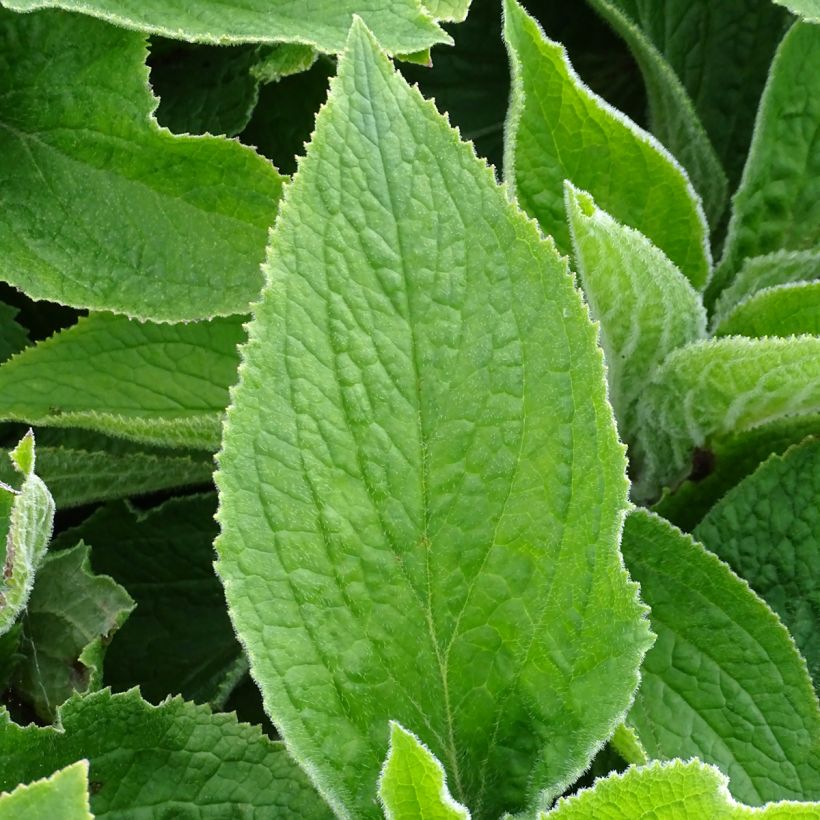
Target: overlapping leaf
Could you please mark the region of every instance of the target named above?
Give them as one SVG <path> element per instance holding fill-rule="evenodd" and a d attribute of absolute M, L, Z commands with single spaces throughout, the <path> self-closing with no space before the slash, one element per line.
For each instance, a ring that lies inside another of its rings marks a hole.
<path fill-rule="evenodd" d="M 545 232 L 553 236 L 560 250 L 569 253 L 570 243 L 563 198 L 563 184 L 566 179 L 592 195 L 600 206 L 619 221 L 643 233 L 675 263 L 698 290 L 704 288 L 712 268 L 707 239 L 708 230 L 700 201 L 682 167 L 651 135 L 647 134 L 585 87 L 572 69 L 563 46 L 544 37 L 537 24 L 514 0 L 505 0 L 505 33 L 512 69 L 512 94 L 508 116 L 505 151 L 505 177 L 524 209 L 537 218 Z"/>
<path fill-rule="evenodd" d="M 582 771 L 632 697 L 639 661 L 650 639 L 639 603 L 619 561 L 617 535 L 625 502 L 624 459 L 605 398 L 604 375 L 594 331 L 564 262 L 505 196 L 488 169 L 375 49 L 363 25 L 355 25 L 329 99 L 273 234 L 266 289 L 257 308 L 226 427 L 218 483 L 221 493 L 219 567 L 231 611 L 272 719 L 340 817 L 374 817 L 376 777 L 387 750 L 388 719 L 413 727 L 444 764 L 454 796 L 482 818 L 557 794 Z"/>
<path fill-rule="evenodd" d="M 753 337 L 774 336 L 786 337 L 803 334 L 820 335 L 820 282 L 802 282 L 762 290 L 749 297 L 733 309 L 720 323 L 715 330 L 715 336 L 738 335 Z"/>
<path fill-rule="evenodd" d="M 59 820 L 94 820 L 89 810 L 88 787 L 88 762 L 78 761 L 56 772 L 50 777 L 28 784 L 22 784 L 7 794 L 0 794 L 0 820 L 44 820 L 44 818 L 59 818 Z"/>
<path fill-rule="evenodd" d="M 222 413 L 228 401 L 228 386 L 233 383 L 238 362 L 236 346 L 244 337 L 239 317 L 175 325 L 144 323 L 108 314 L 96 314 L 82 319 L 74 326 L 26 350 L 0 366 L 0 418 L 53 427 L 78 427 L 160 445 L 213 449 L 218 446 Z"/>
<path fill-rule="evenodd" d="M 631 576 L 640 582 L 642 598 L 649 604 L 657 641 L 644 660 L 641 685 L 628 719 L 651 758 L 697 757 L 720 768 L 729 778 L 729 788 L 736 798 L 753 806 L 784 799 L 820 800 L 820 710 L 804 663 L 786 629 L 763 601 L 723 563 L 696 542 L 651 513 L 636 510 L 628 516 L 621 545 Z"/>
<path fill-rule="evenodd" d="M 275 217 L 283 180 L 269 162 L 236 142 L 214 137 L 177 137 L 158 127 L 151 115 L 157 102 L 148 88 L 144 37 L 87 17 L 55 11 L 19 15 L 0 8 L 0 92 L 4 97 L 0 122 L 0 187 L 4 193 L 0 218 L 0 276 L 35 299 L 46 299 L 77 307 L 114 311 L 157 320 L 189 320 L 245 312 L 261 286 L 260 267 L 268 229 Z"/>

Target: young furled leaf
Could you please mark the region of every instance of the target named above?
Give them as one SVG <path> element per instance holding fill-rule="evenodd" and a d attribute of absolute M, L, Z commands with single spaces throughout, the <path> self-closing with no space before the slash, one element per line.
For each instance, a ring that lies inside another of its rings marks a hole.
<path fill-rule="evenodd" d="M 620 222 L 640 231 L 667 255 L 698 290 L 705 286 L 712 266 L 707 240 L 708 231 L 701 203 L 682 167 L 656 140 L 587 89 L 575 73 L 562 46 L 546 38 L 535 21 L 513 0 L 505 0 L 504 32 L 510 56 L 512 76 L 512 92 L 507 121 L 504 176 L 524 209 L 538 220 L 544 231 L 554 237 L 559 249 L 568 254 L 571 248 L 563 197 L 563 182 L 567 180 L 589 192 L 601 207 Z"/>
<path fill-rule="evenodd" d="M 792 251 L 815 250 L 820 243 L 820 153 L 816 148 L 814 136 L 820 126 L 820 30 L 812 24 L 798 22 L 793 25 L 778 48 L 758 112 L 753 139 L 740 185 L 732 201 L 732 214 L 723 255 L 706 296 L 712 303 L 724 288 L 730 285 L 745 259 L 781 250 Z"/>
<path fill-rule="evenodd" d="M 4 97 L 0 122 L 0 188 L 4 193 L 0 216 L 0 276 L 35 299 L 165 321 L 192 320 L 245 312 L 262 285 L 260 270 L 268 229 L 275 217 L 283 180 L 269 162 L 238 142 L 215 137 L 178 137 L 159 127 L 151 115 L 158 102 L 149 90 L 145 37 L 80 15 L 54 11 L 18 14 L 0 8 L 0 92 Z"/>
<path fill-rule="evenodd" d="M 291 750 L 340 817 L 374 818 L 376 777 L 387 750 L 388 719 L 416 728 L 442 762 L 454 797 L 484 819 L 556 796 L 582 772 L 630 703 L 641 658 L 651 641 L 643 610 L 619 560 L 617 538 L 626 502 L 625 463 L 608 404 L 596 334 L 564 262 L 430 103 L 405 83 L 357 22 L 305 158 L 290 188 L 271 240 L 266 289 L 256 309 L 225 428 L 218 483 L 221 494 L 218 573 L 268 712 Z"/>
<path fill-rule="evenodd" d="M 635 729 L 650 758 L 697 757 L 720 768 L 729 778 L 729 788 L 736 799 L 756 806 L 778 800 L 820 800 L 820 710 L 805 665 L 790 636 L 773 612 L 730 569 L 702 546 L 652 513 L 638 509 L 627 517 L 622 542 L 624 558 L 632 576 L 640 582 L 642 598 L 650 605 L 652 626 L 659 638 L 644 660 L 641 684 L 627 722 Z"/>
<path fill-rule="evenodd" d="M 54 515 L 54 503 L 45 484 L 35 473 L 34 434 L 30 431 L 10 454 L 13 465 L 22 476 L 22 485 L 18 491 L 0 483 L 0 553 L 2 568 L 0 583 L 0 637 L 11 630 L 27 603 L 34 584 L 35 575 L 45 556 L 52 531 Z"/>
<path fill-rule="evenodd" d="M 236 722 L 236 716 L 217 712 L 173 698 L 155 707 L 141 699 L 136 689 L 116 696 L 105 690 L 82 697 L 74 696 L 59 709 L 57 727 L 20 726 L 10 721 L 7 711 L 0 710 L 0 790 L 35 779 L 84 757 L 90 762 L 91 808 L 96 818 L 232 817 L 238 806 L 249 817 L 297 817 L 306 820 L 329 820 L 331 815 L 280 742 L 271 742 L 258 728 Z"/>
<path fill-rule="evenodd" d="M 63 820 L 94 820 L 89 808 L 88 761 L 81 760 L 58 771 L 49 777 L 27 784 L 21 784 L 9 793 L 0 794 L 0 820 L 45 820 L 49 818 Z"/>
<path fill-rule="evenodd" d="M 820 337 L 801 336 L 787 339 L 772 338 L 750 339 L 731 337 L 693 343 L 670 354 L 647 387 L 640 406 L 640 434 L 633 461 L 633 494 L 636 499 L 653 500 L 663 487 L 673 487 L 685 477 L 698 450 L 711 449 L 720 438 L 790 416 L 807 415 L 820 412 Z"/>
<path fill-rule="evenodd" d="M 301 0 L 201 0 L 194 5 L 181 0 L 3 0 L 4 5 L 17 11 L 56 7 L 92 15 L 120 26 L 186 40 L 217 44 L 244 42 L 303 43 L 329 53 L 341 51 L 353 16 L 358 15 L 364 19 L 391 53 L 410 53 L 428 48 L 436 43 L 452 42 L 448 37 L 418 0 L 312 0 L 308 6 Z M 466 10 L 469 0 L 431 0 L 430 4 L 440 11 L 444 19 L 454 19 L 450 14 Z"/>
<path fill-rule="evenodd" d="M 567 211 L 574 249 L 577 271 L 593 317 L 601 323 L 601 343 L 605 353 L 610 398 L 623 440 L 631 444 L 638 434 L 638 405 L 656 369 L 673 350 L 704 337 L 706 330 L 706 314 L 699 295 L 672 262 L 644 236 L 633 229 L 620 225 L 605 212 L 597 208 L 591 196 L 566 182 L 565 186 Z"/>
<path fill-rule="evenodd" d="M 820 804 L 785 801 L 770 803 L 760 810 L 753 810 L 736 802 L 728 789 L 729 781 L 721 771 L 698 760 L 687 761 L 675 760 L 670 762 L 654 761 L 647 766 L 631 767 L 622 774 L 615 774 L 596 782 L 592 787 L 560 800 L 552 811 L 540 816 L 540 820 L 671 820 L 752 820 L 813 820 L 820 811 Z"/>
<path fill-rule="evenodd" d="M 238 361 L 237 344 L 243 339 L 242 318 L 236 317 L 176 325 L 145 323 L 109 314 L 93 314 L 79 320 L 77 324 L 18 354 L 0 367 L 0 419 L 54 427 L 77 427 L 159 445 L 215 450 L 219 442 L 221 418 L 228 401 L 228 388 L 234 381 Z"/>
<path fill-rule="evenodd" d="M 694 531 L 695 537 L 724 560 L 759 593 L 778 614 L 789 629 L 808 664 L 816 689 L 820 687 L 820 579 L 815 569 L 820 561 L 820 439 L 810 439 L 780 455 L 773 455 L 718 502 Z"/>
<path fill-rule="evenodd" d="M 387 820 L 462 820 L 470 820 L 469 810 L 454 801 L 446 785 L 444 768 L 429 750 L 416 736 L 406 730 L 398 723 L 390 721 L 390 749 L 379 779 L 379 795 Z"/>

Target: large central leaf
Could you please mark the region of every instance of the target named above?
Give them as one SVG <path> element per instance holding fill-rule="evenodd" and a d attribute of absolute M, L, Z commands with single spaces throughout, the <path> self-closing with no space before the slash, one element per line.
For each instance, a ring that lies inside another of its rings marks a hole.
<path fill-rule="evenodd" d="M 476 817 L 491 817 L 558 794 L 585 767 L 631 699 L 650 633 L 616 547 L 626 500 L 624 456 L 605 397 L 604 372 L 595 332 L 563 261 L 441 116 L 396 74 L 362 25 L 356 24 L 307 154 L 292 184 L 271 242 L 266 289 L 256 312 L 223 438 L 219 565 L 233 619 L 272 717 L 292 752 L 340 817 L 378 817 L 375 782 L 388 747 L 388 719 L 394 719 L 416 734 L 444 764 L 455 799 L 470 806 Z"/>

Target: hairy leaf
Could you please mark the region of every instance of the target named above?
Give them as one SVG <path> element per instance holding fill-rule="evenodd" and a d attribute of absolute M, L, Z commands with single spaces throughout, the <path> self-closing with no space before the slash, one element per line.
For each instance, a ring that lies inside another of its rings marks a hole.
<path fill-rule="evenodd" d="M 659 369 L 645 392 L 640 408 L 641 428 L 633 493 L 638 499 L 653 499 L 662 487 L 673 486 L 685 477 L 696 450 L 713 447 L 716 439 L 786 417 L 820 412 L 820 337 L 802 336 L 788 339 L 748 339 L 733 337 L 695 343 L 673 352 Z"/>
<path fill-rule="evenodd" d="M 630 573 L 641 584 L 641 595 L 651 608 L 650 620 L 659 638 L 644 660 L 641 685 L 628 719 L 651 758 L 664 759 L 696 756 L 719 767 L 729 778 L 729 789 L 737 799 L 755 806 L 782 799 L 813 800 L 820 798 L 820 711 L 805 665 L 788 633 L 772 611 L 729 568 L 699 544 L 652 513 L 637 510 L 627 517 L 621 548 Z"/>
<path fill-rule="evenodd" d="M 109 575 L 128 590 L 138 605 L 109 647 L 105 663 L 105 681 L 117 691 L 139 685 L 145 698 L 155 703 L 172 693 L 200 702 L 212 701 L 242 653 L 225 610 L 223 591 L 213 570 L 213 541 L 218 531 L 214 518 L 217 502 L 213 494 L 172 499 L 144 514 L 122 502 L 102 507 L 78 526 L 60 535 L 54 547 L 75 543 L 80 538 L 93 547 L 91 559 L 95 571 Z"/>
<path fill-rule="evenodd" d="M 102 668 L 106 645 L 134 608 L 134 602 L 124 589 L 109 577 L 92 575 L 87 546 L 80 544 L 71 549 L 50 553 L 42 564 L 23 619 L 23 631 L 20 649 L 23 658 L 16 671 L 12 684 L 17 696 L 28 703 L 42 720 L 49 722 L 55 718 L 57 708 L 75 692 L 86 692 L 100 687 L 102 683 Z"/>
<path fill-rule="evenodd" d="M 599 205 L 619 221 L 642 232 L 672 260 L 699 290 L 706 285 L 712 263 L 707 242 L 707 226 L 699 199 L 681 166 L 656 140 L 587 89 L 575 73 L 562 46 L 546 38 L 535 21 L 513 0 L 505 0 L 505 37 L 509 50 L 512 73 L 512 95 L 508 114 L 504 166 L 505 177 L 525 210 L 537 218 L 543 230 L 554 237 L 559 249 L 568 254 L 570 245 L 563 198 L 563 184 L 566 179 L 594 196 Z"/>
<path fill-rule="evenodd" d="M 5 6 L 20 11 L 51 7 L 83 12 L 125 27 L 185 40 L 219 44 L 242 42 L 296 42 L 308 44 L 330 53 L 341 51 L 354 14 L 361 15 L 390 53 L 407 53 L 422 50 L 436 43 L 450 42 L 448 35 L 439 28 L 417 0 L 313 0 L 307 8 L 302 0 L 198 0 L 194 6 L 183 0 L 2 0 Z M 467 0 L 430 0 L 430 4 L 439 7 L 446 20 L 448 11 L 468 6 Z"/>
<path fill-rule="evenodd" d="M 745 259 L 781 250 L 794 251 L 816 249 L 820 242 L 820 153 L 815 143 L 820 120 L 820 37 L 816 26 L 799 22 L 794 24 L 778 48 L 758 112 L 753 139 L 741 182 L 732 202 L 732 215 L 722 259 L 716 270 L 707 295 L 712 301 L 731 283 Z"/>
<path fill-rule="evenodd" d="M 444 764 L 454 796 L 484 818 L 560 793 L 586 766 L 631 699 L 638 663 L 651 638 L 617 552 L 617 536 L 625 502 L 624 461 L 608 405 L 596 335 L 563 260 L 509 201 L 489 170 L 428 102 L 403 82 L 358 23 L 272 238 L 265 291 L 256 311 L 224 434 L 218 482 L 221 494 L 218 572 L 269 713 L 293 752 L 340 817 L 374 817 L 376 776 L 387 751 L 389 718 L 414 728 Z"/>
<path fill-rule="evenodd" d="M 237 317 L 195 323 L 171 325 L 144 323 L 111 314 L 93 314 L 70 328 L 26 350 L 0 366 L 0 419 L 54 427 L 77 427 L 159 445 L 214 449 L 218 446 L 222 413 L 228 402 L 228 388 L 234 381 L 238 361 L 237 344 L 243 339 L 242 320 Z"/>
<path fill-rule="evenodd" d="M 44 820 L 48 818 L 63 820 L 94 820 L 89 808 L 88 787 L 88 761 L 81 760 L 56 772 L 50 777 L 28 784 L 19 785 L 10 794 L 0 794 L 0 820 Z"/>
<path fill-rule="evenodd" d="M 442 765 L 419 739 L 396 722 L 390 722 L 390 749 L 379 780 L 379 795 L 387 820 L 402 820 L 412 818 L 419 820 L 469 820 L 470 815 L 466 808 L 454 801 L 448 790 Z"/>
<path fill-rule="evenodd" d="M 144 37 L 86 17 L 54 11 L 20 15 L 0 9 L 0 92 L 4 97 L 0 122 L 0 187 L 4 195 L 0 216 L 0 276 L 33 298 L 164 321 L 189 320 L 244 312 L 262 285 L 259 269 L 269 228 L 275 217 L 283 180 L 269 162 L 237 142 L 214 137 L 178 137 L 159 127 L 151 115 L 157 102 L 149 90 Z"/>
<path fill-rule="evenodd" d="M 610 397 L 622 437 L 628 443 L 634 441 L 638 431 L 638 407 L 644 392 L 656 369 L 672 351 L 705 336 L 706 315 L 699 295 L 671 261 L 643 235 L 633 229 L 621 225 L 596 206 L 591 196 L 566 183 L 567 211 L 578 273 L 593 317 L 601 323 L 601 343 L 605 353 Z"/>
<path fill-rule="evenodd" d="M 701 197 L 708 222 L 713 227 L 718 224 L 727 202 L 728 186 L 726 175 L 686 90 L 672 68 L 647 35 L 619 6 L 618 0 L 587 0 L 627 42 L 641 69 L 645 81 L 650 108 L 652 132 L 683 165 Z"/>
<path fill-rule="evenodd" d="M 723 319 L 714 331 L 716 336 L 737 335 L 753 337 L 774 336 L 786 337 L 803 334 L 820 335 L 820 281 L 814 282 L 799 282 L 758 291 L 739 304 Z"/>
<path fill-rule="evenodd" d="M 269 741 L 258 728 L 238 723 L 232 714 L 212 714 L 207 707 L 190 704 L 176 698 L 155 707 L 142 700 L 136 690 L 115 696 L 106 690 L 81 697 L 74 696 L 59 709 L 59 727 L 19 726 L 10 721 L 6 712 L 0 710 L 0 790 L 33 779 L 83 757 L 90 761 L 91 808 L 96 818 L 204 818 L 229 817 L 239 805 L 249 817 L 297 817 L 314 820 L 331 816 L 296 765 L 290 760 L 282 744 Z"/>
<path fill-rule="evenodd" d="M 778 614 L 789 629 L 807 663 L 816 688 L 820 688 L 820 583 L 816 569 L 820 561 L 820 440 L 811 439 L 781 455 L 774 455 L 721 499 L 694 531 L 695 537 L 724 560 L 760 594 Z"/>
<path fill-rule="evenodd" d="M 0 556 L 3 569 L 0 581 L 0 637 L 11 630 L 27 603 L 34 584 L 35 575 L 45 556 L 53 526 L 54 503 L 45 484 L 35 473 L 35 450 L 33 433 L 30 431 L 10 454 L 14 468 L 22 475 L 22 486 L 16 491 L 0 482 Z"/>
<path fill-rule="evenodd" d="M 713 820 L 749 820 L 753 817 L 763 820 L 812 820 L 820 809 L 820 803 L 781 802 L 768 804 L 764 809 L 754 812 L 731 797 L 726 776 L 718 769 L 696 760 L 686 762 L 677 760 L 670 762 L 655 762 L 643 767 L 632 767 L 622 774 L 615 774 L 597 782 L 593 787 L 561 800 L 553 810 L 541 816 L 543 820 L 653 820 L 693 820 L 698 817 Z"/>
<path fill-rule="evenodd" d="M 310 46 L 288 43 L 280 43 L 275 45 L 260 49 L 256 60 L 251 69 L 251 74 L 259 81 L 265 83 L 277 82 L 287 77 L 309 70 L 317 60 L 318 55 L 315 49 Z"/>

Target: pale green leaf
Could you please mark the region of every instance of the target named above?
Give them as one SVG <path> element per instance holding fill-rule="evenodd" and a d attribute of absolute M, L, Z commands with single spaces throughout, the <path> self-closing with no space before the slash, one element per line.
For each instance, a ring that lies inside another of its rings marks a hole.
<path fill-rule="evenodd" d="M 24 328 L 15 321 L 18 310 L 0 302 L 0 362 L 7 360 L 10 356 L 24 348 L 28 343 L 28 336 Z"/>
<path fill-rule="evenodd" d="M 642 30 L 670 65 L 685 87 L 734 187 L 740 177 L 751 137 L 755 115 L 774 52 L 788 25 L 789 14 L 768 0 L 622 0 L 606 0 L 618 5 Z"/>
<path fill-rule="evenodd" d="M 787 339 L 772 338 L 758 339 L 731 337 L 695 343 L 673 352 L 656 372 L 640 406 L 640 436 L 633 461 L 633 494 L 638 499 L 654 499 L 662 487 L 674 486 L 687 476 L 696 449 L 711 448 L 720 438 L 790 416 L 805 415 L 820 411 L 820 337 L 801 336 Z"/>
<path fill-rule="evenodd" d="M 52 530 L 54 515 L 54 503 L 46 486 L 34 471 L 35 461 L 33 432 L 29 431 L 10 455 L 15 469 L 23 476 L 19 491 L 0 483 L 0 556 L 3 569 L 0 581 L 0 636 L 12 629 L 20 613 L 24 610 L 34 585 L 35 575 L 45 556 Z"/>
<path fill-rule="evenodd" d="M 706 314 L 699 295 L 668 257 L 639 232 L 621 225 L 597 207 L 591 196 L 566 182 L 566 205 L 577 270 L 593 318 L 600 322 L 601 344 L 605 353 L 609 391 L 622 439 L 629 444 L 636 439 L 638 407 L 644 392 L 656 369 L 673 350 L 703 338 L 706 332 Z"/>
<path fill-rule="evenodd" d="M 275 217 L 283 180 L 269 162 L 237 142 L 215 137 L 178 137 L 159 127 L 151 115 L 157 102 L 149 90 L 145 38 L 86 17 L 54 11 L 20 15 L 0 9 L 0 92 L 4 97 L 0 122 L 0 184 L 4 202 L 0 218 L 0 276 L 30 296 L 77 307 L 108 310 L 159 320 L 187 320 L 245 312 L 263 283 L 259 270 L 268 230 Z"/>
<path fill-rule="evenodd" d="M 811 439 L 781 455 L 774 455 L 721 499 L 694 531 L 695 537 L 724 560 L 760 594 L 778 614 L 789 629 L 807 663 L 816 688 L 820 688 L 820 580 L 816 569 L 820 564 L 820 440 Z"/>
<path fill-rule="evenodd" d="M 715 503 L 744 478 L 749 475 L 772 454 L 785 452 L 789 447 L 800 442 L 810 435 L 820 436 L 820 413 L 806 416 L 791 417 L 727 436 L 713 443 L 710 449 L 697 451 L 693 474 L 672 492 L 666 492 L 652 509 L 686 531 L 691 531 Z"/>
<path fill-rule="evenodd" d="M 775 336 L 785 337 L 803 334 L 820 335 L 820 281 L 814 282 L 799 282 L 760 290 L 739 304 L 721 320 L 714 332 L 714 336 L 740 335 L 752 337 Z"/>
<path fill-rule="evenodd" d="M 228 402 L 228 388 L 234 381 L 239 357 L 235 346 L 243 339 L 242 321 L 238 317 L 175 325 L 144 323 L 111 314 L 93 314 L 71 327 L 26 350 L 0 366 L 0 419 L 54 427 L 78 427 L 159 445 L 214 449 L 218 446 L 222 413 Z"/>
<path fill-rule="evenodd" d="M 23 657 L 11 683 L 16 695 L 31 706 L 40 719 L 50 723 L 55 717 L 57 708 L 75 692 L 85 692 L 101 687 L 105 647 L 133 609 L 134 602 L 124 589 L 109 577 L 91 573 L 88 547 L 82 544 L 71 549 L 49 553 L 41 566 L 22 621 L 23 629 L 20 651 Z"/>
<path fill-rule="evenodd" d="M 303 0 L 199 0 L 193 5 L 183 0 L 2 0 L 6 7 L 19 11 L 56 7 L 95 16 L 120 26 L 186 40 L 217 44 L 244 42 L 296 42 L 314 46 L 320 50 L 331 53 L 341 51 L 354 14 L 361 16 L 391 53 L 407 53 L 427 48 L 435 43 L 452 42 L 417 0 L 313 0 L 307 8 Z M 466 6 L 466 0 L 431 0 L 431 4 L 441 5 L 444 9 Z"/>
<path fill-rule="evenodd" d="M 816 133 L 820 125 L 820 30 L 811 24 L 798 22 L 794 24 L 783 40 L 774 59 L 758 113 L 752 142 L 740 185 L 732 201 L 732 214 L 723 255 L 707 294 L 712 301 L 731 283 L 745 259 L 782 250 L 795 251 L 816 249 L 820 243 L 820 153 L 816 145 Z"/>
<path fill-rule="evenodd" d="M 423 7 L 428 10 L 435 19 L 447 22 L 461 22 L 466 19 L 472 0 L 423 0 Z M 374 34 L 378 34 L 374 28 Z"/>
<path fill-rule="evenodd" d="M 754 806 L 781 799 L 814 800 L 820 799 L 820 710 L 804 663 L 786 629 L 764 602 L 721 561 L 695 541 L 652 513 L 640 510 L 628 515 L 621 545 L 630 574 L 640 583 L 642 599 L 651 607 L 650 619 L 658 640 L 643 660 L 641 684 L 628 719 L 652 759 L 697 757 L 720 768 L 729 779 L 729 788 L 736 799 Z"/>
<path fill-rule="evenodd" d="M 20 785 L 8 794 L 0 794 L 0 820 L 85 820 L 94 820 L 89 808 L 88 784 L 88 761 L 82 760 L 65 767 L 48 777 L 29 784 Z"/>
<path fill-rule="evenodd" d="M 258 728 L 237 722 L 234 715 L 210 712 L 209 708 L 171 699 L 155 707 L 142 700 L 136 690 L 116 696 L 105 690 L 82 697 L 74 696 L 60 708 L 58 727 L 20 726 L 11 722 L 5 710 L 0 711 L 0 790 L 40 777 L 83 757 L 90 762 L 91 808 L 96 818 L 140 818 L 160 820 L 164 818 L 233 818 L 239 806 L 247 817 L 327 820 L 332 816 L 296 765 L 292 762 L 281 743 L 269 741 Z"/>
<path fill-rule="evenodd" d="M 673 69 L 641 28 L 619 6 L 618 0 L 587 0 L 628 44 L 643 74 L 649 103 L 652 132 L 683 165 L 701 197 L 708 222 L 713 227 L 718 225 L 728 197 L 728 182 L 725 173 L 687 92 Z"/>
<path fill-rule="evenodd" d="M 631 767 L 622 774 L 615 774 L 596 782 L 594 786 L 559 801 L 553 810 L 541 816 L 545 820 L 679 820 L 771 820 L 814 820 L 820 811 L 820 803 L 806 803 L 787 801 L 772 803 L 760 810 L 754 810 L 735 801 L 729 791 L 727 777 L 718 769 L 696 760 L 688 761 L 675 760 L 671 762 L 655 762 L 643 767 Z"/>
<path fill-rule="evenodd" d="M 820 0 L 775 0 L 773 1 L 787 8 L 793 13 L 807 20 L 815 23 L 820 22 Z"/>
<path fill-rule="evenodd" d="M 430 103 L 406 84 L 357 23 L 272 237 L 265 290 L 257 308 L 224 432 L 218 484 L 221 493 L 219 567 L 233 619 L 275 725 L 340 817 L 373 818 L 377 775 L 388 748 L 388 719 L 413 727 L 443 763 L 453 795 L 483 819 L 559 793 L 581 773 L 624 712 L 636 684 L 636 669 L 650 638 L 636 594 L 621 565 L 616 542 L 625 502 L 624 459 L 608 404 L 596 335 L 564 262 Z"/>
<path fill-rule="evenodd" d="M 524 209 L 537 218 L 544 231 L 554 237 L 559 249 L 568 254 L 570 245 L 563 198 L 564 179 L 591 193 L 601 207 L 619 221 L 642 232 L 674 262 L 698 290 L 704 287 L 710 274 L 711 260 L 707 240 L 708 230 L 700 201 L 682 167 L 657 141 L 585 87 L 570 64 L 563 46 L 546 38 L 535 21 L 513 0 L 505 0 L 505 36 L 510 56 L 512 75 L 512 92 L 507 124 L 504 167 L 505 177 Z"/>
<path fill-rule="evenodd" d="M 277 82 L 286 77 L 309 70 L 315 63 L 318 56 L 316 50 L 310 46 L 300 44 L 280 43 L 268 48 L 259 55 L 251 69 L 251 74 L 259 81 L 264 83 Z"/>
<path fill-rule="evenodd" d="M 54 548 L 75 543 L 79 538 L 92 546 L 91 560 L 95 571 L 109 575 L 128 590 L 138 605 L 116 636 L 105 658 L 105 681 L 118 691 L 139 685 L 143 696 L 154 703 L 173 693 L 198 702 L 213 701 L 242 653 L 227 615 L 222 589 L 213 569 L 213 542 L 218 532 L 214 518 L 216 499 L 213 494 L 172 499 L 144 513 L 122 502 L 102 507 L 76 527 L 59 535 Z"/>
<path fill-rule="evenodd" d="M 390 722 L 390 748 L 379 779 L 379 795 L 387 820 L 470 820 L 469 811 L 453 799 L 447 787 L 443 767 L 429 749 L 415 736 L 395 721 Z"/>

